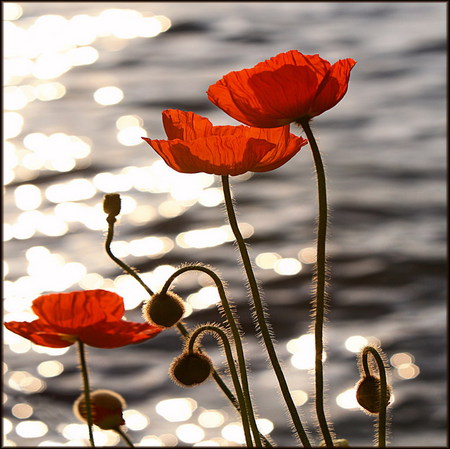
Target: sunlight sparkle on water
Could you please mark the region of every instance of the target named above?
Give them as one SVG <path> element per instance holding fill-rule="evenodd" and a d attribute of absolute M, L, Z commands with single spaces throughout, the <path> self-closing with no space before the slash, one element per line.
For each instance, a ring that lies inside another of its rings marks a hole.
<path fill-rule="evenodd" d="M 149 425 L 149 419 L 144 415 L 137 410 L 132 409 L 128 409 L 123 412 L 123 417 L 126 422 L 126 426 L 130 429 L 135 431 L 142 430 Z"/>
<path fill-rule="evenodd" d="M 144 437 L 135 445 L 139 446 L 146 447 L 159 447 L 163 446 L 163 443 L 160 438 L 155 435 L 149 435 Z"/>
<path fill-rule="evenodd" d="M 224 412 L 217 410 L 203 410 L 198 417 L 198 421 L 200 425 L 206 428 L 213 428 L 220 427 L 224 423 L 225 419 Z"/>
<path fill-rule="evenodd" d="M 297 274 L 301 271 L 302 265 L 299 260 L 292 258 L 283 258 L 276 261 L 274 265 L 274 271 L 279 274 L 288 276 L 289 275 L 293 275 Z"/>
<path fill-rule="evenodd" d="M 194 230 L 180 233 L 176 238 L 176 243 L 183 248 L 204 248 L 218 246 L 226 242 L 230 242 L 234 241 L 234 235 L 229 225 L 224 225 L 219 227 Z M 254 228 L 250 224 L 244 223 L 240 223 L 240 229 L 244 239 L 249 237 L 254 233 Z"/>
<path fill-rule="evenodd" d="M 131 310 L 135 308 L 141 304 L 144 299 L 148 297 L 148 294 L 145 289 L 130 276 L 128 275 L 119 275 L 114 281 L 114 291 L 119 295 L 123 297 L 124 301 L 125 310 Z"/>
<path fill-rule="evenodd" d="M 197 402 L 190 398 L 174 398 L 172 399 L 163 400 L 157 403 L 155 408 L 157 413 L 170 422 L 178 422 L 185 421 L 191 418 L 192 414 L 197 407 Z"/>
<path fill-rule="evenodd" d="M 122 145 L 129 146 L 134 146 L 138 145 L 142 143 L 142 137 L 147 137 L 147 133 L 146 130 L 139 126 L 130 126 L 120 130 L 117 135 L 117 139 Z"/>
<path fill-rule="evenodd" d="M 219 303 L 221 301 L 220 296 L 215 286 L 209 286 L 201 288 L 197 293 L 190 294 L 185 300 L 191 305 L 193 309 L 204 309 Z"/>
<path fill-rule="evenodd" d="M 19 19 L 22 15 L 23 11 L 21 6 L 19 4 L 15 3 L 8 2 L 4 2 L 2 5 L 3 9 L 3 20 L 7 21 L 11 21 Z"/>
<path fill-rule="evenodd" d="M 7 139 L 13 138 L 19 135 L 22 131 L 24 124 L 24 118 L 20 113 L 16 112 L 4 112 L 3 117 L 3 124 L 4 138 Z"/>
<path fill-rule="evenodd" d="M 236 423 L 232 423 L 228 424 L 222 429 L 221 434 L 225 439 L 239 444 L 245 444 L 245 437 L 244 432 L 242 426 L 242 424 L 235 422 Z"/>
<path fill-rule="evenodd" d="M 409 353 L 396 353 L 391 357 L 390 361 L 392 365 L 396 370 L 396 374 L 403 379 L 412 379 L 416 377 L 420 374 L 420 369 L 414 362 L 415 360 L 413 355 Z"/>
<path fill-rule="evenodd" d="M 351 352 L 357 353 L 361 351 L 369 342 L 365 337 L 356 335 L 350 337 L 346 339 L 345 344 L 346 349 Z"/>
<path fill-rule="evenodd" d="M 316 262 L 316 249 L 312 247 L 307 247 L 299 251 L 298 256 L 299 259 L 302 263 L 307 264 L 312 264 Z"/>
<path fill-rule="evenodd" d="M 8 378 L 7 382 L 10 387 L 18 391 L 26 393 L 36 393 L 45 390 L 46 386 L 45 382 L 44 382 L 25 371 L 12 371 L 8 373 Z"/>
<path fill-rule="evenodd" d="M 94 93 L 94 100 L 99 104 L 104 106 L 118 104 L 124 97 L 123 91 L 119 88 L 115 86 L 107 86 L 97 89 Z"/>
<path fill-rule="evenodd" d="M 339 394 L 336 398 L 336 402 L 339 407 L 346 409 L 359 409 L 360 407 L 357 401 L 356 396 L 356 392 L 355 388 L 350 388 Z"/>
<path fill-rule="evenodd" d="M 36 438 L 44 436 L 48 431 L 48 426 L 44 422 L 35 420 L 28 421 L 24 421 L 17 424 L 15 428 L 15 432 L 23 438 Z"/>
<path fill-rule="evenodd" d="M 293 354 L 291 358 L 291 362 L 294 367 L 298 369 L 302 369 L 307 370 L 314 368 L 315 364 L 315 338 L 313 334 L 305 334 L 297 338 L 289 340 L 286 347 L 289 352 Z M 326 359 L 326 354 L 324 350 L 322 360 L 325 361 Z"/>
<path fill-rule="evenodd" d="M 60 362 L 56 360 L 49 360 L 47 361 L 41 362 L 37 367 L 37 371 L 41 376 L 50 378 L 51 377 L 55 377 L 61 374 L 64 370 L 64 365 Z"/>
<path fill-rule="evenodd" d="M 261 253 L 255 258 L 255 262 L 260 268 L 265 269 L 273 269 L 276 263 L 281 257 L 278 253 L 272 252 L 263 252 L 265 253 Z"/>
<path fill-rule="evenodd" d="M 199 442 L 205 437 L 205 433 L 203 429 L 199 426 L 195 424 L 183 424 L 178 426 L 176 430 L 176 436 L 183 442 L 191 444 Z"/>
<path fill-rule="evenodd" d="M 42 200 L 42 196 L 40 188 L 34 185 L 30 184 L 22 184 L 15 189 L 14 193 L 16 205 L 18 208 L 24 211 L 37 209 L 41 204 Z"/>
<path fill-rule="evenodd" d="M 28 404 L 24 403 L 17 403 L 12 407 L 11 412 L 16 418 L 21 419 L 26 419 L 30 417 L 32 415 L 34 411 L 32 407 Z"/>
<path fill-rule="evenodd" d="M 301 390 L 293 390 L 292 393 L 293 400 L 296 406 L 301 406 L 304 404 L 308 401 L 308 395 L 305 391 Z"/>

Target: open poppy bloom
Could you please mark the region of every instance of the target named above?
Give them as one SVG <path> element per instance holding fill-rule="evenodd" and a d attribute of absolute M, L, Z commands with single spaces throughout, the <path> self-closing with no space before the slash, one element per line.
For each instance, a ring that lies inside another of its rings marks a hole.
<path fill-rule="evenodd" d="M 112 292 L 98 289 L 92 290 L 43 295 L 33 300 L 32 309 L 39 319 L 29 322 L 22 322 L 12 321 L 4 323 L 7 329 L 28 339 L 38 345 L 56 348 L 68 347 L 79 340 L 88 345 L 101 348 L 115 348 L 144 341 L 153 337 L 163 330 L 162 328 L 145 323 L 131 322 L 122 320 L 125 311 L 122 297 Z"/>
<path fill-rule="evenodd" d="M 289 133 L 289 125 L 272 129 L 265 129 L 242 126 L 213 126 L 209 120 L 192 112 L 168 109 L 162 112 L 163 124 L 168 140 L 154 140 L 142 137 L 164 160 L 173 169 L 182 173 L 193 173 L 202 172 L 219 175 L 239 175 L 248 171 L 261 172 L 273 170 L 281 166 L 294 156 L 308 141 Z"/>
<path fill-rule="evenodd" d="M 235 119 L 250 126 L 271 128 L 310 119 L 321 114 L 336 105 L 343 97 L 347 91 L 351 68 L 357 63 L 352 59 L 344 59 L 332 64 L 316 55 L 305 55 L 295 50 L 291 50 L 259 63 L 252 68 L 230 72 L 217 82 L 209 87 L 207 91 L 208 97 L 213 103 Z"/>

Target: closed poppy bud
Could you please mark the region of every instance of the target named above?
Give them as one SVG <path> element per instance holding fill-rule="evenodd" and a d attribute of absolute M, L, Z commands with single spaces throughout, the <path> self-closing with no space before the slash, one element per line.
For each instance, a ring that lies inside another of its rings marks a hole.
<path fill-rule="evenodd" d="M 170 376 L 174 382 L 180 386 L 189 387 L 198 385 L 206 381 L 212 372 L 212 360 L 206 355 L 199 352 L 194 352 L 192 353 L 186 352 L 175 358 L 171 365 L 169 372 Z"/>
<path fill-rule="evenodd" d="M 121 200 L 120 195 L 116 193 L 111 193 L 113 194 L 108 194 L 104 195 L 103 209 L 105 213 L 111 216 L 116 216 L 120 214 L 121 208 Z"/>
<path fill-rule="evenodd" d="M 356 397 L 358 402 L 364 409 L 370 413 L 375 414 L 380 413 L 380 379 L 372 376 L 364 376 L 358 383 L 356 387 Z M 389 402 L 390 396 L 389 387 L 386 393 L 386 404 L 390 403 Z"/>
<path fill-rule="evenodd" d="M 92 422 L 102 429 L 107 430 L 117 429 L 120 426 L 125 424 L 122 413 L 125 406 L 126 406 L 125 401 L 121 395 L 110 390 L 96 390 L 90 394 Z M 83 394 L 78 397 L 74 404 L 73 410 L 78 419 L 87 422 L 87 411 L 85 399 L 85 395 Z"/>
<path fill-rule="evenodd" d="M 152 324 L 167 328 L 171 327 L 178 323 L 184 313 L 185 309 L 183 301 L 179 296 L 172 292 L 167 292 L 163 293 L 155 293 L 149 300 L 144 303 L 142 310 L 143 316 L 146 321 Z"/>

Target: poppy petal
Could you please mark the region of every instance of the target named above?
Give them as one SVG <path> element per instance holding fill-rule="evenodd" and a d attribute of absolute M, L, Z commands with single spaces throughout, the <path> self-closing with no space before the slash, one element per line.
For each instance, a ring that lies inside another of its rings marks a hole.
<path fill-rule="evenodd" d="M 339 102 L 347 91 L 350 70 L 355 63 L 352 59 L 342 60 L 332 65 L 318 55 L 304 55 L 294 49 L 259 63 L 252 68 L 235 71 L 229 73 L 208 88 L 207 92 L 209 100 L 235 119 L 250 126 L 267 128 L 278 127 L 305 119 L 309 119 L 329 109 Z"/>
<path fill-rule="evenodd" d="M 312 116 L 316 116 L 336 105 L 343 97 L 347 91 L 350 74 L 350 72 L 356 63 L 353 59 L 349 58 L 347 59 L 337 61 L 330 69 L 324 78 L 317 92 L 310 114 Z"/>
<path fill-rule="evenodd" d="M 86 344 L 93 347 L 104 348 L 117 348 L 130 344 L 139 343 L 154 337 L 160 333 L 163 329 L 161 327 L 155 326 L 145 323 L 132 322 L 121 320 L 116 322 L 106 322 L 80 329 L 78 338 Z"/>
<path fill-rule="evenodd" d="M 271 142 L 276 144 L 275 148 L 266 154 L 256 166 L 251 170 L 255 172 L 264 172 L 273 170 L 279 168 L 287 162 L 299 152 L 301 148 L 307 144 L 307 140 L 289 133 L 289 126 L 279 128 L 270 128 L 260 129 L 259 136 Z M 255 130 L 257 128 L 251 128 Z"/>
<path fill-rule="evenodd" d="M 113 292 L 97 289 L 96 290 L 78 291 L 67 293 L 60 293 L 44 295 L 37 298 L 33 301 L 32 309 L 44 323 L 59 327 L 75 329 L 87 326 L 104 321 L 116 321 L 121 319 L 124 313 L 124 309 L 123 298 Z"/>
<path fill-rule="evenodd" d="M 177 139 L 170 141 L 144 139 L 157 151 L 170 167 L 177 171 L 184 173 L 193 173 L 202 172 L 219 175 L 229 175 L 234 176 L 252 170 L 264 156 L 268 152 L 274 148 L 274 144 L 261 139 L 247 138 L 241 136 L 225 135 L 223 136 L 211 136 L 188 142 Z"/>
<path fill-rule="evenodd" d="M 210 121 L 206 118 L 192 112 L 181 111 L 181 110 L 168 109 L 162 112 L 163 125 L 167 136 L 169 140 L 178 139 L 188 141 L 203 137 L 210 135 L 213 127 Z"/>
<path fill-rule="evenodd" d="M 38 345 L 55 348 L 61 348 L 70 346 L 75 342 L 77 337 L 74 334 L 59 332 L 41 320 L 35 320 L 31 322 L 22 322 L 12 321 L 4 323 L 5 327 L 9 330 L 29 340 Z"/>

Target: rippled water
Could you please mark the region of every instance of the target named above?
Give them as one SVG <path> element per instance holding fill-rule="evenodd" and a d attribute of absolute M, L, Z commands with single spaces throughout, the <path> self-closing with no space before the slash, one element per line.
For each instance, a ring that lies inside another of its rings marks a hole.
<path fill-rule="evenodd" d="M 30 300 L 45 292 L 95 288 L 112 289 L 125 297 L 128 319 L 140 320 L 138 307 L 146 293 L 109 260 L 102 248 L 106 221 L 101 206 L 103 193 L 119 191 L 125 206 L 116 230 L 115 253 L 139 269 L 154 290 L 183 262 L 201 261 L 216 267 L 227 281 L 248 338 L 246 347 L 251 361 L 253 391 L 260 415 L 277 444 L 291 446 L 296 442 L 290 437 L 273 374 L 265 368 L 265 355 L 254 338 L 242 275 L 225 221 L 219 179 L 209 175 L 181 175 L 167 168 L 139 137 L 164 138 L 160 113 L 167 108 L 190 110 L 209 117 L 216 125 L 235 123 L 206 99 L 205 90 L 228 71 L 249 67 L 280 52 L 295 49 L 307 54 L 318 53 L 329 61 L 350 57 L 357 60 L 347 95 L 337 107 L 314 120 L 313 126 L 327 166 L 331 224 L 328 248 L 331 265 L 330 302 L 325 373 L 330 413 L 338 437 L 348 438 L 352 447 L 372 445 L 372 419 L 354 407 L 351 390 L 358 378 L 354 349 L 361 341 L 380 341 L 391 366 L 395 400 L 391 408 L 391 446 L 443 446 L 446 442 L 445 262 L 446 232 L 445 2 L 313 3 L 270 2 L 188 3 L 4 2 L 5 53 L 4 235 L 4 320 L 30 319 Z M 313 423 L 312 380 L 308 370 L 308 328 L 312 268 L 309 248 L 314 247 L 313 226 L 316 214 L 316 193 L 311 157 L 306 146 L 293 160 L 276 171 L 231 179 L 239 215 L 265 296 L 289 384 L 303 407 L 304 420 Z M 168 365 L 180 350 L 180 339 L 173 330 L 143 344 L 109 351 L 91 348 L 88 355 L 93 388 L 112 388 L 128 400 L 127 422 L 130 438 L 142 445 L 234 444 L 236 416 L 212 383 L 188 391 L 173 385 L 166 375 Z M 79 445 L 86 427 L 78 425 L 70 407 L 80 388 L 76 350 L 49 351 L 5 331 L 4 365 L 6 445 Z M 220 318 L 213 305 L 216 295 L 202 275 L 183 275 L 175 290 L 189 300 L 194 312 L 185 321 L 190 325 Z M 118 445 L 115 435 L 95 434 L 99 445 Z M 217 362 L 221 358 L 213 341 L 204 341 Z"/>

